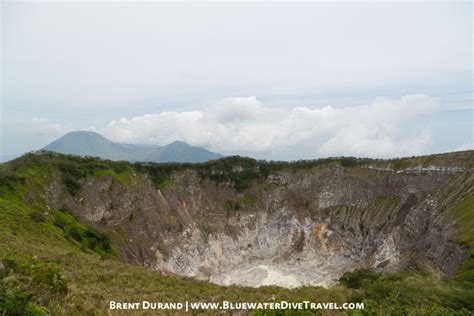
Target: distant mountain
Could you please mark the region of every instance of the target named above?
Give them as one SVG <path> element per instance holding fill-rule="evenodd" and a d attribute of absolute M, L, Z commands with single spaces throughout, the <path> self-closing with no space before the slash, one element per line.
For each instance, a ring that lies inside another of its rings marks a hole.
<path fill-rule="evenodd" d="M 67 154 L 83 156 L 93 156 L 113 160 L 143 161 L 160 162 L 203 162 L 219 158 L 223 156 L 200 147 L 191 146 L 184 142 L 177 141 L 164 146 L 136 145 L 115 143 L 107 139 L 98 133 L 86 131 L 78 131 L 69 133 L 56 140 L 43 148 L 44 150 Z"/>

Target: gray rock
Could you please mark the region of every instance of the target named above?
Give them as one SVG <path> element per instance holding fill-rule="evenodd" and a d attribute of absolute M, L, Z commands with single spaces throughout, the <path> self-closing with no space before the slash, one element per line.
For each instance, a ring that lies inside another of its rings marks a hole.
<path fill-rule="evenodd" d="M 459 192 L 472 195 L 473 185 L 471 170 L 447 168 L 406 169 L 402 172 L 393 172 L 387 168 L 345 169 L 339 166 L 329 165 L 308 170 L 286 171 L 271 175 L 263 182 L 255 181 L 244 194 L 236 192 L 230 183 L 217 183 L 201 179 L 195 171 L 187 170 L 174 173 L 171 187 L 157 190 L 145 174 L 133 174 L 133 181 L 126 183 L 113 181 L 111 176 L 83 179 L 81 196 L 64 200 L 58 192 L 59 178 L 43 195 L 49 205 L 58 207 L 65 203 L 82 222 L 121 232 L 113 235 L 114 241 L 124 261 L 150 267 L 162 273 L 188 276 L 226 285 L 234 284 L 257 286 L 273 284 L 288 287 L 311 285 L 331 286 L 337 278 L 345 272 L 361 267 L 374 267 L 383 272 L 396 271 L 416 262 L 427 262 L 448 275 L 452 275 L 466 255 L 466 247 L 456 242 L 454 221 L 445 213 L 459 198 Z M 238 210 L 224 208 L 225 201 L 241 201 L 245 193 L 254 196 L 256 201 L 242 205 Z"/>

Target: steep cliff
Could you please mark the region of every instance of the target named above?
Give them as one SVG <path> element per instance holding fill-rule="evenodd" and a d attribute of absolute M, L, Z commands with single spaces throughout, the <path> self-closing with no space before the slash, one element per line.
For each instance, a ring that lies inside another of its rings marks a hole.
<path fill-rule="evenodd" d="M 94 227 L 110 236 L 117 252 L 124 262 L 142 265 L 165 274 L 188 276 L 224 285 L 234 284 L 247 286 L 276 285 L 290 288 L 305 285 L 331 286 L 344 272 L 363 267 L 372 267 L 381 272 L 395 272 L 414 265 L 426 265 L 447 276 L 453 276 L 464 259 L 468 258 L 468 246 L 456 237 L 456 218 L 448 211 L 457 203 L 473 195 L 473 180 L 474 152 L 463 152 L 386 161 L 347 158 L 287 163 L 260 162 L 246 158 L 233 157 L 198 165 L 175 164 L 167 165 L 114 163 L 49 154 L 27 156 L 7 166 L 18 171 L 27 166 L 41 168 L 42 180 L 31 183 L 27 178 L 22 199 L 32 205 L 41 204 L 50 209 L 67 208 L 80 222 Z"/>

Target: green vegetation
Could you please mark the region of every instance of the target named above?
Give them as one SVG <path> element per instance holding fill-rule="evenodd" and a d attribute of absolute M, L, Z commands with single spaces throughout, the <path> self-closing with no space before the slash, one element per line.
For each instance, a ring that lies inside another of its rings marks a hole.
<path fill-rule="evenodd" d="M 237 200 L 236 202 L 229 200 L 228 200 L 224 203 L 223 208 L 229 211 L 232 210 L 236 211 L 240 210 L 241 206 L 239 202 Z"/>
<path fill-rule="evenodd" d="M 245 205 L 252 205 L 256 203 L 257 198 L 255 194 L 246 192 L 240 199 L 240 202 Z"/>
<path fill-rule="evenodd" d="M 386 275 L 378 273 L 371 269 L 359 269 L 352 272 L 347 272 L 338 280 L 341 284 L 351 288 L 357 289 L 350 297 L 349 301 L 358 301 L 363 300 L 369 304 L 371 309 L 387 314 L 403 312 L 403 314 L 431 315 L 431 312 L 436 311 L 440 313 L 439 315 L 470 315 L 474 308 L 474 287 L 466 288 L 461 285 L 448 280 L 441 280 L 429 271 L 422 268 L 414 268 L 414 269 Z"/>
<path fill-rule="evenodd" d="M 380 275 L 370 268 L 363 268 L 350 272 L 345 272 L 339 280 L 341 284 L 349 288 L 358 289 L 362 287 L 364 282 L 373 282 L 377 280 L 380 276 Z"/>
<path fill-rule="evenodd" d="M 257 199 L 256 195 L 252 193 L 246 192 L 241 197 L 234 201 L 230 200 L 228 200 L 223 204 L 224 209 L 228 210 L 228 211 L 232 210 L 237 211 L 246 206 L 253 205 L 255 204 Z"/>
<path fill-rule="evenodd" d="M 402 170 L 407 168 L 418 167 L 438 166 L 451 167 L 457 167 L 472 168 L 474 165 L 474 157 L 472 149 L 471 151 L 454 152 L 450 153 L 421 156 L 416 156 L 383 160 L 385 159 L 375 159 L 367 161 L 374 167 L 383 169 L 388 168 L 397 171 Z"/>
<path fill-rule="evenodd" d="M 102 160 L 98 158 L 73 156 L 42 151 L 34 154 L 30 153 L 5 164 L 10 167 L 0 171 L 0 191 L 13 187 L 26 181 L 25 177 L 16 173 L 15 170 L 21 170 L 23 166 L 36 166 L 43 168 L 48 165 L 53 166 L 60 170 L 63 181 L 69 193 L 74 196 L 81 190 L 79 181 L 85 177 L 104 174 L 113 176 L 115 180 L 124 183 L 127 174 L 132 172 L 147 174 L 152 180 L 156 188 L 164 189 L 173 184 L 172 177 L 173 173 L 186 170 L 195 170 L 202 179 L 207 179 L 218 183 L 231 181 L 238 192 L 243 192 L 248 189 L 252 182 L 265 180 L 269 175 L 284 171 L 310 170 L 317 167 L 338 165 L 356 171 L 370 164 L 375 166 L 384 168 L 388 165 L 397 170 L 416 165 L 437 164 L 437 160 L 444 162 L 445 158 L 441 155 L 405 158 L 390 160 L 373 160 L 365 158 L 345 157 L 338 157 L 310 160 L 301 160 L 288 162 L 284 161 L 275 161 L 257 160 L 250 158 L 238 156 L 232 156 L 201 163 L 133 163 L 121 161 Z M 470 164 L 472 159 L 468 152 L 466 160 L 460 161 L 464 164 Z"/>
<path fill-rule="evenodd" d="M 347 168 L 353 168 L 358 166 L 361 162 L 361 160 L 353 157 L 341 157 L 339 161 L 340 165 Z"/>
<path fill-rule="evenodd" d="M 33 212 L 29 214 L 30 219 L 31 219 L 35 222 L 44 222 L 46 219 L 46 217 L 43 213 L 39 212 Z"/>
<path fill-rule="evenodd" d="M 38 152 L 37 154 L 29 153 L 19 158 L 2 165 L 0 169 L 0 196 L 6 196 L 15 189 L 18 191 L 20 187 L 28 185 L 28 187 L 32 187 L 32 181 L 38 180 L 42 176 L 50 176 L 53 171 L 58 172 L 67 191 L 71 196 L 77 196 L 82 188 L 80 181 L 85 178 L 91 176 L 110 175 L 115 180 L 124 183 L 126 179 L 126 175 L 130 170 L 130 163 L 122 161 L 111 161 L 90 157 L 82 157 L 58 154 L 50 152 Z"/>
<path fill-rule="evenodd" d="M 116 253 L 112 247 L 110 239 L 107 235 L 90 227 L 87 227 L 77 222 L 77 221 L 70 213 L 65 206 L 57 211 L 53 210 L 51 211 L 53 219 L 52 220 L 53 225 L 57 227 L 63 231 L 63 236 L 69 241 L 80 246 L 81 249 L 87 251 L 93 251 L 99 254 L 103 257 L 112 257 L 116 256 Z"/>
<path fill-rule="evenodd" d="M 165 276 L 145 268 L 121 263 L 106 230 L 84 226 L 73 217 L 66 206 L 57 209 L 47 208 L 38 196 L 53 175 L 61 177 L 65 188 L 61 194 L 80 195 L 80 187 L 69 188 L 64 179 L 72 179 L 79 184 L 88 177 L 112 176 L 116 181 L 128 181 L 132 173 L 144 173 L 149 175 L 157 187 L 165 188 L 172 185 L 173 171 L 195 169 L 203 180 L 232 182 L 240 197 L 224 204 L 224 208 L 231 210 L 258 203 L 257 196 L 248 189 L 254 181 L 262 180 L 272 173 L 284 170 L 292 171 L 316 168 L 326 165 L 339 165 L 356 170 L 366 162 L 356 159 L 345 160 L 340 158 L 292 163 L 278 162 L 265 162 L 239 157 L 231 157 L 202 164 L 131 164 L 47 153 L 38 155 L 30 154 L 0 166 L 0 315 L 106 315 L 108 300 L 125 301 L 165 301 L 169 302 L 202 301 L 266 302 L 272 299 L 298 302 L 306 300 L 320 302 L 365 302 L 365 311 L 352 311 L 350 315 L 471 315 L 474 308 L 474 233 L 474 197 L 468 194 L 448 212 L 456 221 L 458 238 L 469 247 L 469 256 L 454 279 L 445 279 L 420 268 L 393 274 L 381 275 L 367 268 L 343 274 L 340 284 L 332 288 L 306 287 L 291 290 L 267 285 L 258 289 L 235 286 L 224 287 L 184 277 Z M 395 197 L 381 196 L 373 200 L 374 206 L 400 203 Z M 256 311 L 255 315 L 282 315 L 280 311 Z M 312 314 L 331 314 L 331 312 L 307 311 Z M 32 198 L 27 201 L 23 198 L 28 195 Z"/>
<path fill-rule="evenodd" d="M 81 186 L 79 182 L 73 178 L 69 177 L 65 177 L 63 181 L 63 182 L 65 185 L 67 190 L 72 196 L 76 196 L 79 191 L 81 188 Z"/>
<path fill-rule="evenodd" d="M 50 300 L 61 298 L 67 293 L 67 284 L 57 264 L 53 262 L 48 262 L 30 261 L 23 259 L 10 259 L 6 258 L 1 261 L 3 267 L 0 271 L 0 310 L 3 315 L 42 315 L 46 314 L 47 310 L 46 306 L 41 306 L 42 301 L 46 298 Z"/>
<path fill-rule="evenodd" d="M 0 188 L 2 188 L 5 190 L 10 190 L 14 189 L 16 185 L 25 183 L 25 177 L 18 176 L 11 170 L 6 171 L 0 172 Z"/>
<path fill-rule="evenodd" d="M 125 180 L 123 174 L 128 168 L 129 163 L 121 161 L 117 162 L 105 161 L 96 158 L 88 157 L 82 158 L 71 156 L 72 159 L 64 160 L 59 159 L 57 166 L 61 173 L 63 181 L 68 192 L 73 196 L 77 195 L 81 188 L 79 180 L 89 176 L 111 175 L 116 180 L 123 183 Z M 53 154 L 44 154 L 48 156 L 58 158 L 58 156 Z"/>
<path fill-rule="evenodd" d="M 0 294 L 0 313 L 15 314 L 45 315 L 49 314 L 58 315 L 106 315 L 108 300 L 126 301 L 159 300 L 172 302 L 195 301 L 266 301 L 273 296 L 282 299 L 297 301 L 313 298 L 324 301 L 344 302 L 347 294 L 345 289 L 339 288 L 327 290 L 315 287 L 292 290 L 275 287 L 265 287 L 258 289 L 233 286 L 224 287 L 188 278 L 164 276 L 143 267 L 128 265 L 110 257 L 106 259 L 96 252 L 82 249 L 81 244 L 72 237 L 65 236 L 64 228 L 75 220 L 68 214 L 66 209 L 49 211 L 46 221 L 38 223 L 33 221 L 29 216 L 32 211 L 30 207 L 20 202 L 11 202 L 0 197 L 0 259 L 7 268 L 0 268 L 1 279 Z M 79 226 L 78 230 L 84 239 L 83 228 Z"/>
<path fill-rule="evenodd" d="M 463 283 L 467 287 L 474 287 L 474 195 L 472 194 L 467 196 L 451 209 L 450 213 L 456 220 L 457 238 L 469 248 L 468 252 L 469 256 L 460 267 L 459 272 L 456 279 Z"/>
<path fill-rule="evenodd" d="M 405 169 L 411 166 L 411 163 L 410 158 L 401 158 L 393 161 L 393 163 L 392 168 L 396 171 L 400 170 Z"/>
<path fill-rule="evenodd" d="M 207 179 L 219 183 L 231 181 L 238 192 L 242 192 L 249 188 L 253 181 L 263 180 L 271 174 L 285 170 L 309 170 L 320 166 L 333 164 L 340 165 L 350 168 L 354 168 L 367 162 L 369 160 L 350 157 L 348 158 L 332 158 L 312 160 L 303 160 L 290 162 L 278 161 L 261 161 L 250 158 L 237 156 L 231 156 L 203 163 L 194 164 L 186 163 L 168 163 L 164 164 L 156 163 L 136 163 L 132 166 L 138 171 L 150 175 L 156 187 L 158 188 L 169 185 L 165 182 L 169 180 L 174 172 L 191 169 L 197 171 L 201 179 Z"/>
<path fill-rule="evenodd" d="M 161 189 L 168 187 L 172 182 L 171 180 L 173 172 L 186 170 L 192 164 L 180 163 L 170 163 L 166 164 L 152 163 L 135 163 L 131 165 L 136 171 L 141 173 L 148 174 L 156 188 Z"/>
<path fill-rule="evenodd" d="M 354 167 L 366 161 L 366 159 L 348 158 L 332 158 L 312 160 L 301 160 L 292 162 L 256 160 L 249 158 L 237 156 L 232 156 L 194 166 L 202 178 L 206 178 L 216 182 L 224 182 L 231 181 L 238 192 L 242 192 L 249 188 L 250 184 L 254 181 L 261 181 L 265 179 L 271 174 L 286 170 L 294 171 L 301 170 L 308 170 L 325 165 L 331 165 L 336 164 Z"/>
<path fill-rule="evenodd" d="M 380 195 L 382 194 L 375 196 L 370 202 L 368 209 L 374 210 L 378 210 L 382 207 L 391 207 L 391 208 L 399 206 L 400 202 L 400 198 L 397 196 Z"/>
<path fill-rule="evenodd" d="M 158 189 L 163 190 L 172 186 L 173 182 L 173 180 L 169 178 L 165 178 L 164 180 L 157 184 L 156 185 Z"/>

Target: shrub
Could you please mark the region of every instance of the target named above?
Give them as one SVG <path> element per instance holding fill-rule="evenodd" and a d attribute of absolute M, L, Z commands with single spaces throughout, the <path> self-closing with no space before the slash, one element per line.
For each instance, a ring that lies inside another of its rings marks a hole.
<path fill-rule="evenodd" d="M 60 269 L 56 265 L 51 263 L 43 264 L 39 263 L 35 263 L 32 267 L 32 274 L 36 280 L 46 285 L 55 293 L 65 292 L 67 289 L 66 282 L 62 276 Z"/>
<path fill-rule="evenodd" d="M 61 272 L 58 266 L 51 262 L 32 262 L 22 259 L 14 259 L 8 258 L 1 261 L 5 263 L 4 272 L 0 277 L 0 313 L 3 315 L 50 315 L 46 307 L 36 304 L 47 300 L 51 295 L 64 294 L 68 291 L 65 279 L 62 277 Z M 16 282 L 7 281 L 6 276 L 14 279 Z"/>
<path fill-rule="evenodd" d="M 29 214 L 30 219 L 31 219 L 36 222 L 44 222 L 46 219 L 45 215 L 41 212 L 33 212 Z"/>
<path fill-rule="evenodd" d="M 15 175 L 13 172 L 7 172 L 3 171 L 1 172 L 0 173 L 0 189 L 2 188 L 6 188 L 7 190 L 11 190 L 18 184 L 23 184 L 25 183 L 25 179 L 24 177 Z"/>
<path fill-rule="evenodd" d="M 223 208 L 229 211 L 232 210 L 238 211 L 241 207 L 240 203 L 238 201 L 234 201 L 228 200 L 224 203 Z"/>
<path fill-rule="evenodd" d="M 31 316 L 38 316 L 49 315 L 48 309 L 45 307 L 31 303 L 28 303 L 25 308 L 25 314 Z"/>
<path fill-rule="evenodd" d="M 351 272 L 345 272 L 339 280 L 340 284 L 344 285 L 349 288 L 353 288 L 356 289 L 361 288 L 363 284 L 373 282 L 377 280 L 381 275 L 375 271 L 371 268 L 360 268 L 362 269 L 357 269 Z"/>
<path fill-rule="evenodd" d="M 247 205 L 254 205 L 257 199 L 256 195 L 252 193 L 246 193 L 236 201 L 229 200 L 225 201 L 223 205 L 224 209 L 229 211 L 232 210 L 238 211 L 239 210 L 243 207 Z"/>
<path fill-rule="evenodd" d="M 243 204 L 251 205 L 255 204 L 255 203 L 257 199 L 256 195 L 252 193 L 246 193 L 240 198 L 240 202 Z"/>
<path fill-rule="evenodd" d="M 100 254 L 101 255 L 110 255 L 115 256 L 115 251 L 113 250 L 109 236 L 90 227 L 84 226 L 78 222 L 71 214 L 64 214 L 66 209 L 62 207 L 62 212 L 60 213 L 56 211 L 54 220 L 53 224 L 63 230 L 65 238 L 71 241 L 75 241 L 81 244 L 81 250 L 91 250 Z"/>
<path fill-rule="evenodd" d="M 173 180 L 170 178 L 165 178 L 165 179 L 158 183 L 155 183 L 156 188 L 163 190 L 173 185 Z"/>
<path fill-rule="evenodd" d="M 70 227 L 70 228 L 66 230 L 66 235 L 71 238 L 79 242 L 83 241 L 82 240 L 82 235 L 80 231 L 75 227 Z"/>
<path fill-rule="evenodd" d="M 64 205 L 60 207 L 59 210 L 60 211 L 63 213 L 69 214 L 71 213 L 69 209 L 66 205 Z"/>
<path fill-rule="evenodd" d="M 125 161 L 116 161 L 118 162 L 114 162 L 111 164 L 111 168 L 117 173 L 121 173 L 127 170 L 128 168 L 129 162 Z"/>
<path fill-rule="evenodd" d="M 76 196 L 81 187 L 80 183 L 78 181 L 71 177 L 67 177 L 63 180 L 67 190 L 70 194 L 72 196 Z"/>
<path fill-rule="evenodd" d="M 0 290 L 0 312 L 4 315 L 22 315 L 26 314 L 26 309 L 29 302 L 32 296 L 32 294 L 23 289 L 13 288 L 9 286 L 5 286 L 1 283 Z"/>
<path fill-rule="evenodd" d="M 54 225 L 62 229 L 64 229 L 68 223 L 65 220 L 61 219 L 55 219 L 54 221 Z"/>
<path fill-rule="evenodd" d="M 105 251 L 107 251 L 111 250 L 111 245 L 110 240 L 108 236 L 102 233 L 96 231 L 90 228 L 88 228 L 84 233 L 84 235 L 83 235 L 87 242 L 90 248 L 93 249 L 99 248 Z"/>
<path fill-rule="evenodd" d="M 342 157 L 340 161 L 340 165 L 347 168 L 352 168 L 357 166 L 358 164 L 358 159 L 353 157 Z"/>

